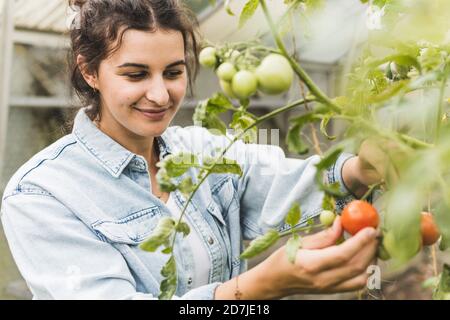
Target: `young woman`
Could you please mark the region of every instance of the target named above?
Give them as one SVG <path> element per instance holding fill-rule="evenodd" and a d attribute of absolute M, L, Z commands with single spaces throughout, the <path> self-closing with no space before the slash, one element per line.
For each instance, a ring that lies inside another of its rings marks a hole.
<path fill-rule="evenodd" d="M 168 256 L 160 252 L 150 253 L 143 251 L 137 246 L 148 237 L 160 218 L 169 215 L 178 216 L 186 200 L 179 192 L 165 193 L 159 190 L 155 177 L 158 170 L 156 163 L 169 154 L 183 151 L 210 156 L 217 147 L 225 147 L 227 139 L 212 135 L 202 127 L 169 127 L 184 98 L 189 83 L 193 81 L 197 67 L 196 21 L 194 15 L 177 0 L 77 0 L 70 2 L 79 12 L 72 25 L 70 62 L 73 69 L 72 84 L 85 106 L 75 116 L 72 132 L 37 154 L 19 169 L 9 182 L 2 198 L 1 219 L 14 258 L 35 299 L 110 299 L 157 298 L 162 277 L 160 271 Z M 323 195 L 314 182 L 317 155 L 305 160 L 287 159 L 279 147 L 236 143 L 226 156 L 239 160 L 244 172 L 243 177 L 227 174 L 212 174 L 198 191 L 188 208 L 186 218 L 192 230 L 188 238 L 177 241 L 175 255 L 178 267 L 178 285 L 175 298 L 192 299 L 234 299 L 237 286 L 242 299 L 274 299 L 297 293 L 329 293 L 361 289 L 366 284 L 366 267 L 374 262 L 377 247 L 376 230 L 367 228 L 341 245 L 334 245 L 342 233 L 339 218 L 329 230 L 305 238 L 294 265 L 288 262 L 283 246 L 256 267 L 246 271 L 246 263 L 239 259 L 244 239 L 253 239 L 269 228 L 287 229 L 282 218 L 294 201 L 300 202 L 304 221 L 319 214 Z M 339 182 L 342 190 L 360 197 L 367 190 L 366 185 L 373 180 L 374 171 L 358 157 L 343 154 L 323 178 L 329 183 Z M 337 200 L 340 207 L 352 197 Z M 194 176 L 195 170 L 187 173 Z"/>

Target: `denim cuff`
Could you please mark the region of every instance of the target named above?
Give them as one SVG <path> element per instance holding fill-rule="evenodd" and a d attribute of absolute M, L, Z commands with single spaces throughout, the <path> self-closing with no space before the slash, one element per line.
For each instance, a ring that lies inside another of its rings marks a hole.
<path fill-rule="evenodd" d="M 352 193 L 346 186 L 343 179 L 342 170 L 345 162 L 351 158 L 355 157 L 355 155 L 350 153 L 342 153 L 338 158 L 336 162 L 329 168 L 326 173 L 327 179 L 327 184 L 333 184 L 337 182 L 339 183 L 339 189 L 340 193 L 345 195 L 342 197 L 336 197 L 336 210 L 338 213 L 341 212 L 348 203 L 356 199 L 356 198 Z"/>

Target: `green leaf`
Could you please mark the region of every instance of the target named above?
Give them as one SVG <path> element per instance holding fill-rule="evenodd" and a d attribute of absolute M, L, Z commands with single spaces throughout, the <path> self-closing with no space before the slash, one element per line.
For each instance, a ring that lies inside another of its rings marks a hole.
<path fill-rule="evenodd" d="M 159 300 L 170 300 L 173 296 L 176 290 L 177 284 L 177 276 L 176 263 L 173 255 L 168 260 L 165 265 L 162 269 L 161 274 L 165 279 L 161 282 Z"/>
<path fill-rule="evenodd" d="M 440 280 L 436 289 L 434 293 L 433 294 L 433 299 L 436 300 L 450 300 L 450 267 L 448 264 L 444 264 L 443 270 L 440 276 Z"/>
<path fill-rule="evenodd" d="M 320 129 L 322 133 L 327 139 L 332 140 L 334 140 L 338 137 L 329 135 L 327 131 L 327 127 L 329 122 L 332 118 L 333 115 L 332 114 L 328 114 L 323 117 L 320 125 Z"/>
<path fill-rule="evenodd" d="M 324 210 L 328 210 L 334 212 L 335 208 L 335 201 L 334 197 L 328 194 L 325 194 L 322 204 L 322 209 Z"/>
<path fill-rule="evenodd" d="M 194 185 L 191 177 L 186 177 L 188 178 L 183 179 L 179 185 L 178 184 L 178 188 L 184 195 L 188 195 L 191 194 L 194 190 L 196 186 L 197 185 Z"/>
<path fill-rule="evenodd" d="M 220 119 L 218 115 L 225 112 L 229 110 L 233 110 L 234 107 L 230 100 L 222 93 L 215 93 L 211 98 L 201 101 L 197 106 L 194 113 L 193 118 L 194 124 L 210 129 L 210 132 L 217 135 L 223 134 L 227 133 L 226 132 L 227 125 Z"/>
<path fill-rule="evenodd" d="M 450 218 L 449 211 L 450 213 L 450 208 L 446 202 L 442 200 L 442 203 L 438 205 L 434 212 L 434 216 L 436 223 L 439 227 L 439 231 L 442 237 L 439 245 L 441 250 L 444 249 L 444 250 L 450 247 Z"/>
<path fill-rule="evenodd" d="M 271 246 L 276 243 L 280 236 L 277 230 L 271 229 L 270 229 L 267 233 L 254 239 L 249 245 L 249 247 L 241 254 L 240 258 L 243 259 L 248 259 L 256 256 L 263 252 Z"/>
<path fill-rule="evenodd" d="M 241 168 L 239 164 L 234 160 L 223 157 L 216 162 L 218 163 L 212 168 L 211 169 L 211 173 L 217 173 L 221 174 L 226 173 L 236 174 L 240 176 L 242 176 L 243 173 Z M 210 166 L 217 160 L 214 158 L 205 157 L 203 160 L 204 165 L 209 166 Z"/>
<path fill-rule="evenodd" d="M 241 13 L 239 23 L 239 28 L 242 28 L 249 19 L 253 16 L 257 9 L 259 5 L 259 0 L 249 0 L 245 5 Z"/>
<path fill-rule="evenodd" d="M 295 264 L 296 256 L 297 252 L 300 247 L 301 243 L 301 239 L 298 234 L 295 234 L 287 241 L 286 246 L 286 253 L 288 257 L 289 262 L 290 262 L 293 264 Z"/>
<path fill-rule="evenodd" d="M 331 184 L 325 184 L 323 181 L 323 172 L 333 165 L 337 160 L 343 151 L 343 147 L 339 145 L 336 145 L 325 153 L 319 163 L 315 165 L 317 169 L 315 180 L 321 190 L 325 191 L 327 194 L 332 195 L 336 197 L 341 197 L 346 196 L 340 192 L 339 188 L 339 184 L 338 182 Z"/>
<path fill-rule="evenodd" d="M 294 124 L 289 130 L 286 139 L 286 143 L 290 152 L 293 152 L 299 154 L 304 154 L 308 152 L 308 147 L 302 140 L 301 136 L 301 132 L 303 128 L 306 124 L 314 121 L 318 119 L 316 114 L 311 113 L 306 114 L 302 115 L 293 119 L 290 119 L 290 122 Z"/>
<path fill-rule="evenodd" d="M 385 217 L 386 227 L 389 237 L 385 239 L 385 246 L 390 255 L 400 264 L 406 263 L 419 252 L 421 244 L 420 227 L 420 215 L 424 201 L 423 190 L 414 186 L 414 182 L 406 181 L 398 186 L 389 193 L 387 208 Z"/>
<path fill-rule="evenodd" d="M 172 247 L 168 247 L 161 251 L 163 254 L 171 254 L 173 250 L 172 251 Z"/>
<path fill-rule="evenodd" d="M 236 136 L 240 134 L 256 122 L 256 118 L 251 114 L 247 112 L 236 112 L 233 116 L 232 122 L 230 124 L 230 128 L 234 129 Z M 255 143 L 257 140 L 257 128 L 256 126 L 246 132 L 242 139 L 245 143 Z"/>
<path fill-rule="evenodd" d="M 190 153 L 182 152 L 176 154 L 171 154 L 165 157 L 164 160 L 158 163 L 157 166 L 161 168 L 164 168 L 166 172 L 169 177 L 177 177 L 182 175 L 188 171 L 192 167 L 198 165 L 198 161 L 196 156 Z"/>
<path fill-rule="evenodd" d="M 167 172 L 165 168 L 160 168 L 156 176 L 157 182 L 159 187 L 161 191 L 170 193 L 170 192 L 174 191 L 178 188 L 177 187 L 172 181 Z"/>
<path fill-rule="evenodd" d="M 169 238 L 173 233 L 175 229 L 175 222 L 172 218 L 164 217 L 159 220 L 157 225 L 150 236 L 144 242 L 140 244 L 140 248 L 145 251 L 152 252 L 156 251 L 160 246 L 166 243 Z"/>
<path fill-rule="evenodd" d="M 183 236 L 186 237 L 190 232 L 190 228 L 188 224 L 182 221 L 176 226 L 176 231 L 179 232 L 183 233 Z"/>
<path fill-rule="evenodd" d="M 297 225 L 301 218 L 301 212 L 300 205 L 296 202 L 295 202 L 290 209 L 286 217 L 285 222 L 293 227 L 294 227 Z"/>

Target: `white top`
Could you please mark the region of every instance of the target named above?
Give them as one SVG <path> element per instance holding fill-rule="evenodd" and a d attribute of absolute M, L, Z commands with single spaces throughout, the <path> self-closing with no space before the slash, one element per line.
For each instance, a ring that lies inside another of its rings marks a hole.
<path fill-rule="evenodd" d="M 211 265 L 210 258 L 206 248 L 206 246 L 200 235 L 187 219 L 182 219 L 190 226 L 190 232 L 184 240 L 188 241 L 189 245 L 192 249 L 193 256 L 194 262 L 194 273 L 192 285 L 196 287 L 208 284 L 209 282 L 209 276 Z M 180 217 L 181 211 L 176 203 L 171 192 L 166 204 L 172 214 L 173 217 L 178 219 Z"/>

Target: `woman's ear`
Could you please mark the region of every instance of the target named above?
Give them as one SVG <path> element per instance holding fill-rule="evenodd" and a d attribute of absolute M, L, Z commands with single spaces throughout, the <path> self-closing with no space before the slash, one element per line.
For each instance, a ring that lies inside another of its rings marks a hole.
<path fill-rule="evenodd" d="M 83 77 L 88 84 L 95 90 L 98 88 L 97 82 L 97 78 L 96 74 L 91 74 L 88 70 L 86 66 L 86 64 L 85 57 L 80 54 L 77 57 L 77 64 L 80 71 Z"/>

